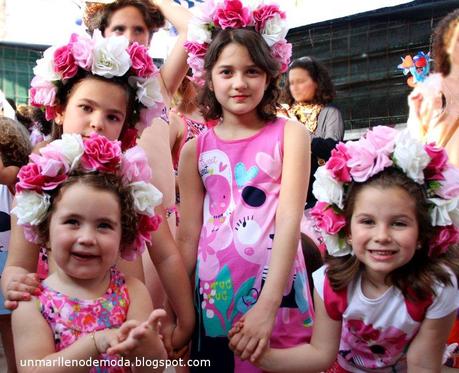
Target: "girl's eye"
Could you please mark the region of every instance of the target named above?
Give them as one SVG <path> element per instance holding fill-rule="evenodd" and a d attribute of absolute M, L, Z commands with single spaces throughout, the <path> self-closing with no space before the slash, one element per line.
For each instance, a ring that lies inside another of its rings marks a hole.
<path fill-rule="evenodd" d="M 248 72 L 249 75 L 257 75 L 261 73 L 260 70 L 253 68 L 254 69 L 249 69 Z"/>
<path fill-rule="evenodd" d="M 108 115 L 107 117 L 109 121 L 113 122 L 117 122 L 121 121 L 121 118 L 119 116 L 113 115 Z"/>
<path fill-rule="evenodd" d="M 231 71 L 228 69 L 223 69 L 225 70 L 221 70 L 220 73 L 220 74 L 225 75 L 226 75 L 226 76 L 231 74 Z"/>
<path fill-rule="evenodd" d="M 90 106 L 86 105 L 80 105 L 80 107 L 82 110 L 82 111 L 90 113 L 92 110 L 92 108 Z"/>
<path fill-rule="evenodd" d="M 374 224 L 374 221 L 371 219 L 364 219 L 360 220 L 360 223 L 366 225 L 370 225 Z"/>
<path fill-rule="evenodd" d="M 396 227 L 405 227 L 407 226 L 406 222 L 402 221 L 396 221 L 392 224 Z"/>
<path fill-rule="evenodd" d="M 113 31 L 118 34 L 123 34 L 124 32 L 124 28 L 121 26 L 117 26 L 113 28 Z"/>
<path fill-rule="evenodd" d="M 65 225 L 77 226 L 79 224 L 78 220 L 74 219 L 68 219 L 65 221 L 64 222 Z"/>
<path fill-rule="evenodd" d="M 144 34 L 146 32 L 144 28 L 140 27 L 136 28 L 135 29 L 135 33 L 139 35 Z"/>
<path fill-rule="evenodd" d="M 100 223 L 99 226 L 100 229 L 112 229 L 112 225 L 109 223 L 103 222 L 105 223 Z"/>

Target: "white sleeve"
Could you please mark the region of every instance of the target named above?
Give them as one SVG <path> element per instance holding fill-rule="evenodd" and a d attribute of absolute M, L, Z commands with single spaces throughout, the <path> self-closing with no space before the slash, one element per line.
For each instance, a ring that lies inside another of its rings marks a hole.
<path fill-rule="evenodd" d="M 321 299 L 324 300 L 324 289 L 325 273 L 326 267 L 325 265 L 321 266 L 318 270 L 314 271 L 312 275 L 314 284 L 314 287 Z"/>
<path fill-rule="evenodd" d="M 457 285 L 457 281 L 456 277 L 448 267 L 448 271 L 451 279 L 452 285 L 446 286 L 442 284 L 437 284 L 434 288 L 436 293 L 436 297 L 431 305 L 428 309 L 426 314 L 426 318 L 432 319 L 436 319 L 441 318 L 446 316 L 455 310 L 459 308 L 459 291 Z"/>

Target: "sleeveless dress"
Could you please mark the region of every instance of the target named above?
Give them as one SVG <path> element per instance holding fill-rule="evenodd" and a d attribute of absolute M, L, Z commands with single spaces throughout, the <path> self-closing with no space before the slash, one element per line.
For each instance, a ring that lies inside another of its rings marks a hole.
<path fill-rule="evenodd" d="M 56 351 L 59 351 L 67 347 L 83 336 L 91 333 L 94 331 L 120 327 L 126 320 L 128 310 L 130 302 L 127 288 L 124 277 L 114 266 L 111 270 L 111 276 L 109 286 L 106 292 L 102 297 L 92 300 L 82 300 L 73 298 L 54 290 L 42 282 L 42 292 L 38 297 L 40 312 L 46 320 L 53 331 Z M 105 367 L 95 367 L 91 368 L 90 372 L 108 372 L 113 373 L 130 372 L 130 368 L 124 368 L 112 362 Z M 106 360 L 116 359 L 116 357 L 103 354 L 98 358 Z"/>
<path fill-rule="evenodd" d="M 217 138 L 213 128 L 198 137 L 198 167 L 205 190 L 203 213 L 203 224 L 199 242 L 195 284 L 195 293 L 198 316 L 198 331 L 194 337 L 191 357 L 211 359 L 211 370 L 222 372 L 256 372 L 260 371 L 248 362 L 242 362 L 229 350 L 227 334 L 231 328 L 257 301 L 267 276 L 275 232 L 275 218 L 281 185 L 285 118 L 279 118 L 266 124 L 257 134 L 245 139 L 228 141 Z M 313 313 L 304 259 L 299 241 L 297 252 L 280 307 L 277 314 L 270 343 L 272 347 L 285 348 L 310 340 Z"/>

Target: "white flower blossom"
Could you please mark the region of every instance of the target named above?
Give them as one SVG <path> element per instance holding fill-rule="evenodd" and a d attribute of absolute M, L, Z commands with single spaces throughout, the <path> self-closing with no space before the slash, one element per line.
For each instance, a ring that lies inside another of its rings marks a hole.
<path fill-rule="evenodd" d="M 16 201 L 17 205 L 11 211 L 18 219 L 17 224 L 22 225 L 37 225 L 41 223 L 46 216 L 46 214 L 50 205 L 50 196 L 44 193 L 40 194 L 34 191 L 24 191 L 17 194 L 16 197 Z"/>
<path fill-rule="evenodd" d="M 266 21 L 265 26 L 261 31 L 261 35 L 268 45 L 270 48 L 277 42 L 281 40 L 285 39 L 288 31 L 288 26 L 286 20 L 282 19 L 279 14 L 275 14 L 273 17 Z"/>
<path fill-rule="evenodd" d="M 429 200 L 434 206 L 431 212 L 431 221 L 433 226 L 446 226 L 452 224 L 459 228 L 459 197 L 447 200 L 440 198 L 429 198 Z"/>
<path fill-rule="evenodd" d="M 207 29 L 208 25 L 199 20 L 195 18 L 188 24 L 187 40 L 191 42 L 195 42 L 201 44 L 207 43 L 210 44 L 211 40 L 211 32 Z"/>
<path fill-rule="evenodd" d="M 111 78 L 115 76 L 123 76 L 128 71 L 131 66 L 131 59 L 126 49 L 129 47 L 129 40 L 123 36 L 113 36 L 105 38 L 101 35 L 100 30 L 95 30 L 93 37 L 95 42 L 95 46 L 93 52 L 93 59 L 91 71 L 94 74 L 108 78 Z"/>
<path fill-rule="evenodd" d="M 42 149 L 47 150 L 51 150 L 54 148 L 65 157 L 68 162 L 70 166 L 70 170 L 74 169 L 78 166 L 80 158 L 81 158 L 84 152 L 84 148 L 83 141 L 81 135 L 77 134 L 63 134 L 60 139 L 54 141 L 47 147 Z"/>
<path fill-rule="evenodd" d="M 352 253 L 351 247 L 346 243 L 344 239 L 339 238 L 338 234 L 331 235 L 324 232 L 322 234 L 328 253 L 333 256 L 337 257 L 347 255 Z"/>
<path fill-rule="evenodd" d="M 402 169 L 406 174 L 410 178 L 417 183 L 423 184 L 424 180 L 424 170 L 431 160 L 429 156 L 425 150 L 423 145 L 412 137 L 409 131 L 403 129 L 400 133 L 397 139 L 393 155 L 396 165 Z"/>
<path fill-rule="evenodd" d="M 331 204 L 335 204 L 342 209 L 343 207 L 343 199 L 344 195 L 343 184 L 333 178 L 325 166 L 322 166 L 317 169 L 314 176 L 315 178 L 312 191 L 317 200 Z"/>
<path fill-rule="evenodd" d="M 46 49 L 44 53 L 43 58 L 37 60 L 36 65 L 33 69 L 34 75 L 39 77 L 49 82 L 59 80 L 61 79 L 60 75 L 55 71 L 54 66 L 54 54 L 57 48 L 58 47 L 51 47 Z"/>
<path fill-rule="evenodd" d="M 139 213 L 145 214 L 150 216 L 154 216 L 154 208 L 162 203 L 163 194 L 155 187 L 152 184 L 141 181 L 139 181 L 129 184 L 134 201 L 135 210 Z"/>
<path fill-rule="evenodd" d="M 164 101 L 160 92 L 160 87 L 158 79 L 156 77 L 152 77 L 147 79 L 136 77 L 129 77 L 128 81 L 131 86 L 137 87 L 136 97 L 142 104 L 148 108 L 156 106 L 158 103 Z"/>

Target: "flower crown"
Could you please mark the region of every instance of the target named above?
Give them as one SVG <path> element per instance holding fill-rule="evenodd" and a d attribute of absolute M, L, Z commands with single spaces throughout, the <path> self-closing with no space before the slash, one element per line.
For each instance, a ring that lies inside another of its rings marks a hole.
<path fill-rule="evenodd" d="M 31 242 L 38 244 L 42 244 L 36 228 L 45 218 L 50 205 L 50 193 L 68 179 L 72 171 L 77 169 L 87 173 L 96 172 L 112 173 L 120 177 L 123 184 L 129 187 L 134 201 L 134 207 L 137 214 L 138 232 L 134 242 L 128 247 L 122 247 L 121 256 L 125 259 L 131 260 L 144 251 L 145 243 L 150 243 L 150 233 L 158 228 L 162 218 L 154 213 L 154 207 L 162 203 L 162 193 L 149 183 L 151 176 L 151 172 L 146 155 L 140 147 L 136 146 L 122 154 L 120 141 L 111 141 L 103 136 L 93 133 L 90 137 L 84 139 L 78 134 L 63 134 L 61 138 L 40 149 L 41 155 L 31 154 L 29 163 L 20 169 L 16 186 L 16 205 L 11 212 L 17 216 L 19 225 L 23 226 L 26 239 Z"/>
<path fill-rule="evenodd" d="M 43 58 L 39 59 L 33 70 L 35 75 L 31 82 L 31 88 L 29 92 L 30 104 L 45 109 L 46 120 L 53 120 L 56 115 L 56 97 L 59 89 L 64 82 L 74 77 L 80 69 L 109 79 L 115 77 L 126 77 L 130 86 L 137 89 L 135 110 L 139 113 L 140 119 L 135 128 L 140 132 L 150 124 L 152 119 L 159 116 L 164 106 L 157 77 L 158 71 L 151 58 L 146 47 L 135 42 L 130 45 L 128 39 L 123 36 L 115 36 L 104 38 L 99 30 L 95 30 L 92 37 L 86 34 L 72 34 L 69 41 L 66 45 L 49 47 L 44 53 Z"/>
<path fill-rule="evenodd" d="M 408 130 L 398 131 L 392 128 L 383 126 L 377 126 L 367 132 L 361 139 L 338 144 L 331 154 L 330 158 L 325 165 L 318 168 L 315 174 L 315 181 L 313 185 L 313 193 L 318 202 L 311 211 L 311 215 L 323 233 L 323 237 L 329 254 L 335 256 L 343 256 L 351 253 L 351 248 L 346 242 L 346 222 L 343 211 L 345 195 L 352 182 L 363 183 L 386 168 L 394 167 L 400 170 L 408 177 L 424 187 L 430 209 L 431 223 L 434 229 L 434 234 L 429 246 L 429 255 L 437 255 L 445 252 L 450 246 L 459 242 L 459 169 L 448 163 L 448 158 L 444 149 L 437 147 L 433 143 L 424 145 L 412 138 Z"/>
<path fill-rule="evenodd" d="M 288 29 L 285 12 L 281 11 L 277 4 L 263 5 L 260 0 L 251 1 L 251 7 L 244 6 L 240 0 L 215 0 L 209 0 L 199 6 L 200 12 L 191 22 L 188 27 L 187 41 L 183 44 L 188 53 L 187 61 L 193 72 L 193 81 L 202 87 L 205 81 L 204 58 L 212 38 L 212 31 L 217 29 L 254 27 L 256 32 L 260 33 L 270 48 L 272 56 L 280 63 L 282 73 L 287 71 L 293 47 L 286 40 Z"/>

